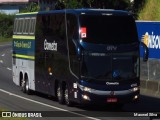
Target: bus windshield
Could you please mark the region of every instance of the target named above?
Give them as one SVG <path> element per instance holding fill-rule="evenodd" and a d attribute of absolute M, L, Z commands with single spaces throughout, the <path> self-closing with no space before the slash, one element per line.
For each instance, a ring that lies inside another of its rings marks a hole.
<path fill-rule="evenodd" d="M 139 59 L 138 55 L 139 55 L 138 51 L 133 52 L 119 53 L 96 53 L 90 52 L 85 51 L 85 52 L 83 55 L 83 59 L 81 72 L 81 76 L 87 79 L 91 79 L 106 80 L 125 80 L 137 78 L 139 77 Z"/>
<path fill-rule="evenodd" d="M 97 44 L 113 44 L 111 45 L 128 44 L 138 42 L 138 38 L 137 33 L 135 22 L 132 16 L 117 16 L 97 15 L 81 15 L 80 18 L 80 29 L 85 32 L 85 35 L 81 35 L 81 38 L 83 42 L 85 42 Z"/>

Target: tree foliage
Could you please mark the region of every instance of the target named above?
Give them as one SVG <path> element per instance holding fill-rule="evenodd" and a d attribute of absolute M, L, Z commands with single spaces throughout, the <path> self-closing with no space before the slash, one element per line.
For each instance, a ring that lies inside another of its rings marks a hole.
<path fill-rule="evenodd" d="M 131 12 L 134 13 L 135 17 L 137 18 L 139 12 L 144 6 L 147 0 L 135 0 L 132 2 L 129 0 L 58 0 L 58 1 L 55 8 L 58 9 L 62 9 L 67 8 L 67 9 L 71 8 L 69 9 L 76 8 L 92 8 L 109 9 L 126 10 Z"/>
<path fill-rule="evenodd" d="M 64 4 L 64 7 L 67 8 L 102 8 L 109 9 L 107 8 L 112 9 L 126 9 L 130 7 L 130 0 L 59 0 L 56 2 L 60 4 L 56 4 L 57 6 L 59 5 L 63 6 L 61 5 Z"/>
<path fill-rule="evenodd" d="M 132 12 L 135 13 L 136 19 L 138 17 L 138 13 L 139 13 L 141 9 L 143 9 L 144 6 L 147 1 L 148 0 L 134 0 L 134 3 L 132 7 Z"/>
<path fill-rule="evenodd" d="M 0 14 L 0 36 L 3 37 L 8 38 L 12 36 L 13 30 L 14 16 L 15 15 L 12 15 Z"/>
<path fill-rule="evenodd" d="M 21 9 L 20 12 L 20 13 L 31 12 L 36 12 L 40 10 L 40 5 L 39 7 L 38 3 L 32 2 L 30 2 L 26 7 Z"/>

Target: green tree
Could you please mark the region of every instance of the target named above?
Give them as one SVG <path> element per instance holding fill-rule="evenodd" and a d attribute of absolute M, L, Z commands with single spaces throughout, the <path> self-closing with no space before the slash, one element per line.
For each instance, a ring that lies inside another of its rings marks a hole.
<path fill-rule="evenodd" d="M 134 0 L 134 2 L 132 8 L 132 12 L 135 13 L 136 18 L 138 18 L 139 11 L 140 12 L 143 8 L 144 6 L 147 1 L 148 0 Z"/>
<path fill-rule="evenodd" d="M 78 1 L 79 0 L 62 0 L 64 1 L 60 0 L 59 1 L 64 4 L 65 8 L 70 9 L 82 8 L 83 7 L 82 2 L 82 0 Z"/>
<path fill-rule="evenodd" d="M 128 9 L 130 5 L 130 0 L 94 0 L 94 7 L 98 8 L 109 9 Z"/>
<path fill-rule="evenodd" d="M 8 38 L 12 36 L 13 28 L 14 19 L 14 15 L 0 14 L 0 36 L 3 37 Z"/>
<path fill-rule="evenodd" d="M 36 12 L 40 11 L 40 7 L 37 3 L 33 2 L 30 2 L 26 7 L 20 10 L 20 13 L 31 12 Z"/>

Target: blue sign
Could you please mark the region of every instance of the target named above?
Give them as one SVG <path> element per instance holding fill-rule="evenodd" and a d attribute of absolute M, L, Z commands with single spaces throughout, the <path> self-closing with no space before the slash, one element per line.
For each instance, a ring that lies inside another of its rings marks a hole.
<path fill-rule="evenodd" d="M 137 27 L 138 35 L 140 41 L 144 42 L 149 49 L 149 58 L 156 58 L 160 59 L 160 22 L 149 22 L 141 21 L 137 21 L 136 23 Z M 143 50 L 141 47 L 141 55 L 142 57 Z"/>

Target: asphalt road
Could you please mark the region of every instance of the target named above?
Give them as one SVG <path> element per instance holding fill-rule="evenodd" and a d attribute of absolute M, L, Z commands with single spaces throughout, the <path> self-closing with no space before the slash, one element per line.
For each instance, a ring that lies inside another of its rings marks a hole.
<path fill-rule="evenodd" d="M 43 117 L 44 118 L 28 118 L 31 119 L 46 120 L 53 119 L 52 116 L 55 119 L 75 120 L 76 119 L 83 120 L 87 119 L 96 120 L 104 119 L 109 120 L 150 120 L 150 118 L 148 117 L 131 117 L 129 116 L 134 116 L 134 113 L 153 113 L 160 112 L 160 99 L 152 97 L 141 95 L 141 99 L 139 103 L 137 104 L 127 104 L 121 109 L 116 108 L 107 106 L 83 106 L 77 105 L 74 107 L 66 107 L 68 106 L 58 104 L 58 102 L 47 96 L 37 93 L 35 93 L 31 95 L 27 95 L 23 93 L 22 93 L 21 89 L 12 82 L 12 61 L 11 57 L 12 53 L 11 46 L 12 48 L 11 43 L 0 43 L 0 110 L 3 109 L 11 111 L 16 111 L 23 112 L 28 111 L 41 112 Z M 47 116 L 49 117 L 44 117 Z"/>

